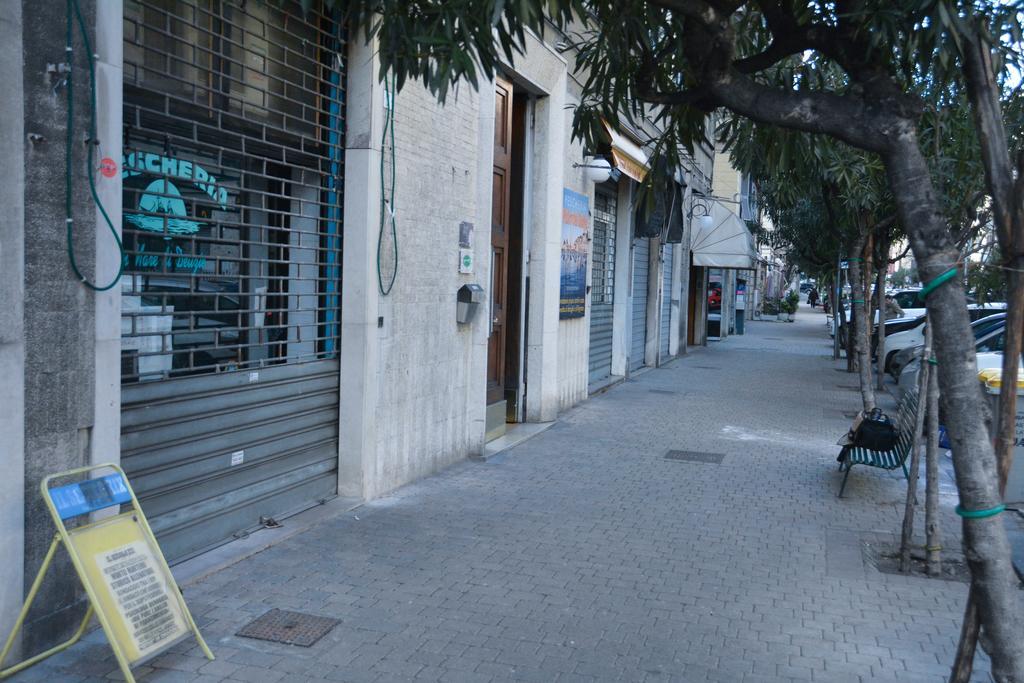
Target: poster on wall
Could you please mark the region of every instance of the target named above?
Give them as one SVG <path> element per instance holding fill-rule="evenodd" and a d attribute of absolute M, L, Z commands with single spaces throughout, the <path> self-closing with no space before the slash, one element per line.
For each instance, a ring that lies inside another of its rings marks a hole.
<path fill-rule="evenodd" d="M 559 319 L 583 317 L 585 313 L 586 277 L 588 250 L 587 232 L 589 225 L 589 197 L 565 188 L 563 192 L 563 215 L 561 251 L 560 304 Z"/>

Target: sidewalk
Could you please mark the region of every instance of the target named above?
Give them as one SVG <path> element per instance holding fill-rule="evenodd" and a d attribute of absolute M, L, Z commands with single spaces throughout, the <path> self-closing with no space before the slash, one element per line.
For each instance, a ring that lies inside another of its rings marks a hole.
<path fill-rule="evenodd" d="M 846 429 L 859 401 L 855 376 L 836 371 L 822 314 L 803 307 L 795 323 L 748 322 L 745 336 L 734 336 L 627 382 L 565 413 L 551 430 L 486 461 L 464 463 L 308 530 L 184 589 L 186 598 L 218 660 L 208 663 L 190 643 L 140 669 L 143 681 L 492 681 L 706 681 L 938 681 L 948 672 L 968 587 L 964 583 L 881 574 L 861 557 L 862 541 L 898 533 L 905 491 L 902 474 L 855 467 L 844 500 L 837 499 L 836 438 Z M 340 624 L 310 649 L 236 637 L 242 626 L 273 607 L 338 618 Z M 72 650 L 12 680 L 100 681 L 117 670 L 100 631 Z M 945 546 L 957 547 L 959 525 L 944 504 Z M 664 459 L 669 450 L 697 451 L 704 463 Z"/>

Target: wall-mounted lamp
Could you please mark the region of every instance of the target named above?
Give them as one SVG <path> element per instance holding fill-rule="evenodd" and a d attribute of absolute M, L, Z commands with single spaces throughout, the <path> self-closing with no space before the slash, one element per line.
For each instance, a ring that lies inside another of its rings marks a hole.
<path fill-rule="evenodd" d="M 604 157 L 591 157 L 586 159 L 584 164 L 573 163 L 573 168 L 582 168 L 586 169 L 585 176 L 588 181 L 597 184 L 605 182 L 611 177 L 612 171 L 612 166 Z"/>
<path fill-rule="evenodd" d="M 714 220 L 711 214 L 710 198 L 692 192 L 691 197 L 691 206 L 688 215 L 691 221 L 695 218 L 698 218 L 700 229 L 703 231 L 711 230 L 714 224 Z"/>

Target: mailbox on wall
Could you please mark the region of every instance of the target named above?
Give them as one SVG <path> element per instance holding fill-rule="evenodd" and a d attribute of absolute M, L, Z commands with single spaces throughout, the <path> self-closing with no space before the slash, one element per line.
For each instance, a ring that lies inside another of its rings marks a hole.
<path fill-rule="evenodd" d="M 472 322 L 481 304 L 484 303 L 484 290 L 479 284 L 466 284 L 459 288 L 457 295 L 457 310 L 456 312 L 457 322 L 461 324 Z"/>

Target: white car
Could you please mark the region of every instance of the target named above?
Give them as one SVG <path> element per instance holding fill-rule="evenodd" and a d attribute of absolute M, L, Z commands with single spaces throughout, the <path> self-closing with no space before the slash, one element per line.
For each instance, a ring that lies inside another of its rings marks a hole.
<path fill-rule="evenodd" d="M 919 357 L 924 347 L 923 342 L 919 345 L 905 348 L 897 352 L 889 358 L 886 369 L 894 379 L 898 378 L 905 367 Z M 975 340 L 980 339 L 994 329 L 1005 325 L 1006 313 L 1000 313 L 981 318 L 973 322 L 971 326 Z"/>
<path fill-rule="evenodd" d="M 925 328 L 925 319 L 922 315 L 914 327 L 886 335 L 885 340 L 885 355 L 884 370 L 890 373 L 894 378 L 899 376 L 900 369 L 906 365 L 906 354 L 903 354 L 903 362 L 898 364 L 893 361 L 901 352 L 924 344 Z M 968 304 L 967 308 L 972 321 L 972 325 L 975 329 L 995 324 L 1006 316 L 1000 313 L 990 314 L 999 311 L 1005 311 L 1006 303 L 991 303 L 989 304 Z"/>
<path fill-rule="evenodd" d="M 1005 341 L 1005 323 L 984 333 L 975 344 L 977 370 L 979 371 L 990 368 L 1002 368 L 1002 352 Z M 921 358 L 919 356 L 905 366 L 899 374 L 898 383 L 898 388 L 900 396 L 909 391 L 916 391 L 921 362 Z"/>

